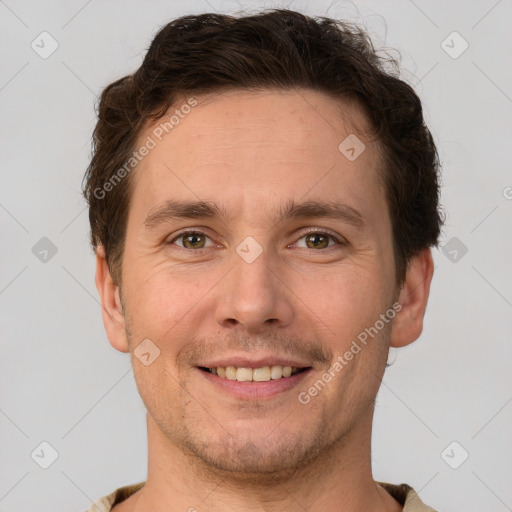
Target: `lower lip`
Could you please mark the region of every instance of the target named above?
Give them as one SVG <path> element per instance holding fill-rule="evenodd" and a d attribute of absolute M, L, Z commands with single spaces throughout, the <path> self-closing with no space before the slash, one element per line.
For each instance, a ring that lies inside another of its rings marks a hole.
<path fill-rule="evenodd" d="M 310 372 L 311 368 L 305 370 L 292 376 L 268 381 L 258 382 L 253 381 L 245 382 L 223 378 L 198 368 L 196 369 L 209 381 L 220 389 L 238 398 L 254 400 L 258 400 L 270 398 L 280 393 L 291 389 L 297 386 Z"/>

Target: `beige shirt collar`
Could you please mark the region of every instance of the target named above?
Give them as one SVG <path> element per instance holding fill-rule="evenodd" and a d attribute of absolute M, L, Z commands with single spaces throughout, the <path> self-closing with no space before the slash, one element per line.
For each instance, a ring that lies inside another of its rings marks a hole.
<path fill-rule="evenodd" d="M 433 509 L 423 503 L 414 489 L 405 483 L 397 484 L 393 484 L 382 482 L 376 482 L 382 487 L 403 506 L 403 512 L 437 512 Z M 144 486 L 145 482 L 139 482 L 139 483 L 122 487 L 117 489 L 110 494 L 101 498 L 92 504 L 85 512 L 110 512 L 114 505 L 118 504 L 125 500 Z"/>

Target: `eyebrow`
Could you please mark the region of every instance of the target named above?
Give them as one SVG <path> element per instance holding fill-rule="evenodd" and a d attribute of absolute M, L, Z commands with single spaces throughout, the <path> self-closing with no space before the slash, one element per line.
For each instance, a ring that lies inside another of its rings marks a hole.
<path fill-rule="evenodd" d="M 360 230 L 364 229 L 368 225 L 361 213 L 349 206 L 335 201 L 316 201 L 312 200 L 300 203 L 290 200 L 274 215 L 273 219 L 276 224 L 287 220 L 317 218 L 327 218 L 344 222 L 351 225 Z M 228 212 L 221 206 L 213 202 L 207 201 L 168 200 L 150 211 L 144 222 L 145 230 L 152 230 L 164 223 L 179 219 L 225 219 L 229 218 Z"/>

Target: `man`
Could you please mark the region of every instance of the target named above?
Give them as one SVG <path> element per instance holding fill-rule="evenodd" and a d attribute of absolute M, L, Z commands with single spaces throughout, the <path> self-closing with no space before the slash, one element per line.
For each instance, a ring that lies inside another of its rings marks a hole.
<path fill-rule="evenodd" d="M 96 502 L 89 510 L 173 512 L 178 511 L 379 511 L 432 511 L 409 485 L 373 481 L 370 456 L 373 409 L 386 365 L 389 347 L 402 347 L 415 341 L 421 333 L 433 270 L 431 247 L 436 246 L 441 226 L 437 151 L 423 118 L 420 100 L 410 87 L 386 70 L 365 33 L 352 25 L 327 19 L 314 19 L 285 9 L 236 18 L 211 14 L 182 17 L 166 25 L 155 37 L 140 69 L 108 86 L 102 93 L 95 132 L 93 157 L 86 174 L 84 192 L 89 204 L 92 243 L 97 257 L 96 283 L 102 301 L 104 326 L 113 348 L 130 353 L 138 390 L 147 409 L 148 480 L 119 489 Z"/>

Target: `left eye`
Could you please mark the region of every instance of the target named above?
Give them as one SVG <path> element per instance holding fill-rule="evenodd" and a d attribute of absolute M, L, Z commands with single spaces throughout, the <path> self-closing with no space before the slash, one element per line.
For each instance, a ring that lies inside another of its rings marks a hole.
<path fill-rule="evenodd" d="M 329 241 L 333 239 L 335 243 L 340 243 L 336 238 L 329 234 L 324 232 L 318 232 L 315 231 L 304 234 L 299 240 L 305 240 L 306 248 L 316 249 L 320 248 L 321 249 L 329 247 Z"/>

